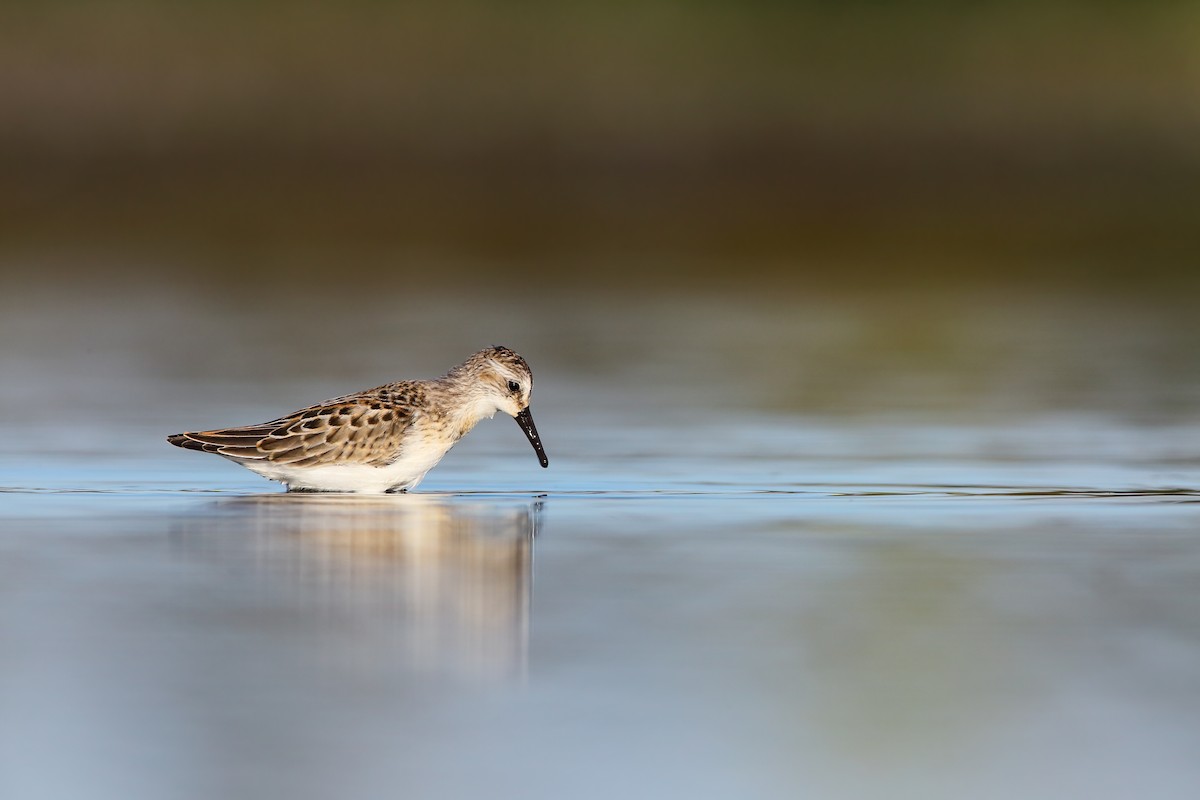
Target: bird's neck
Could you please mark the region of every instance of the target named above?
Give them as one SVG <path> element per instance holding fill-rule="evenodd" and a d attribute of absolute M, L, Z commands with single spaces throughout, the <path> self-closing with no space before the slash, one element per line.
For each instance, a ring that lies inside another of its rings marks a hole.
<path fill-rule="evenodd" d="M 493 417 L 498 408 L 493 398 L 481 389 L 471 374 L 457 374 L 453 372 L 440 380 L 445 390 L 454 400 L 446 405 L 446 417 L 445 422 L 456 438 L 461 438 L 483 419 Z"/>

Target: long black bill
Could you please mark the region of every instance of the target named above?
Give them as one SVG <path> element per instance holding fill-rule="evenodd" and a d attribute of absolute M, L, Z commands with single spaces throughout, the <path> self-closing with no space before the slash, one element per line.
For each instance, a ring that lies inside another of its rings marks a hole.
<path fill-rule="evenodd" d="M 548 467 L 548 459 L 545 453 L 538 433 L 532 417 L 530 409 L 528 407 L 514 416 L 517 422 L 529 440 L 538 455 L 541 466 L 544 468 Z"/>

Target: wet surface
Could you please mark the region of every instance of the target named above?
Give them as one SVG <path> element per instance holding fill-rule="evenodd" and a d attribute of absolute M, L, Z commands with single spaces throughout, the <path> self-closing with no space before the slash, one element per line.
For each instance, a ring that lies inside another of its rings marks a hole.
<path fill-rule="evenodd" d="M 1200 413 L 1194 320 L 1128 303 L 973 305 L 971 300 L 920 309 L 819 303 L 745 306 L 705 299 L 627 309 L 618 326 L 603 301 L 535 317 L 516 303 L 475 308 L 465 326 L 421 339 L 445 304 L 391 316 L 352 313 L 324 323 L 359 345 L 347 354 L 299 324 L 219 305 L 187 310 L 155 301 L 124 317 L 83 305 L 48 316 L 33 302 L 5 307 L 5 449 L 0 457 L 0 793 L 14 797 L 598 797 L 1195 797 L 1200 784 Z M 552 468 L 544 471 L 512 422 L 485 422 L 437 467 L 415 495 L 378 498 L 281 495 L 274 485 L 217 458 L 171 449 L 162 436 L 187 427 L 252 422 L 389 378 L 435 374 L 484 340 L 510 344 L 530 360 L 537 381 L 533 404 Z M 419 342 L 398 355 L 394 341 Z"/>

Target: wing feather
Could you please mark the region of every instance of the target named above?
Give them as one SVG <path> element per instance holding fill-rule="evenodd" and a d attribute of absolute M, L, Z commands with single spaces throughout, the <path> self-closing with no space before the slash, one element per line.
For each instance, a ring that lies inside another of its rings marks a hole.
<path fill-rule="evenodd" d="M 354 463 L 383 466 L 394 460 L 399 451 L 404 432 L 412 424 L 412 403 L 386 402 L 371 393 L 353 397 L 336 399 L 263 424 L 235 428 L 183 433 L 168 437 L 168 441 L 181 447 L 209 452 L 244 461 L 268 461 L 282 465 L 307 466 L 326 464 Z"/>

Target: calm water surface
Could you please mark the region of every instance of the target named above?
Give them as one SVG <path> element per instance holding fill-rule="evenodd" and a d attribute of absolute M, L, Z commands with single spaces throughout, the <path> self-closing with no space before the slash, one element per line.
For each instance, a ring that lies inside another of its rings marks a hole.
<path fill-rule="evenodd" d="M 79 296 L 32 290 L 0 300 L 0 351 L 5 359 L 0 461 L 0 795 L 16 798 L 383 797 L 663 798 L 898 797 L 928 798 L 1195 797 L 1200 790 L 1200 405 L 1199 327 L 1189 312 L 1129 301 L 1068 298 L 808 299 L 772 303 L 706 298 L 666 301 L 568 297 L 462 301 L 438 296 L 327 308 L 298 295 L 270 311 L 224 298 L 149 289 L 115 309 Z M 401 376 L 431 375 L 493 340 L 521 350 L 537 374 L 533 408 L 552 464 L 545 472 L 511 420 L 485 422 L 409 497 L 292 496 L 222 460 L 169 448 L 162 436 L 175 430 L 259 421 L 311 402 Z"/>

